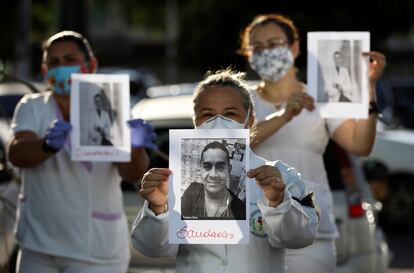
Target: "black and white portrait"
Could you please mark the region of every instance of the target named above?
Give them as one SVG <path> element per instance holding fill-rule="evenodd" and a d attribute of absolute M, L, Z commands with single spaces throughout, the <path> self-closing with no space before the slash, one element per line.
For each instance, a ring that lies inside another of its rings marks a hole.
<path fill-rule="evenodd" d="M 245 182 L 244 184 L 245 172 L 244 159 L 246 151 L 246 144 L 244 139 L 214 139 L 204 138 L 202 139 L 182 139 L 182 155 L 181 174 L 182 179 L 181 214 L 183 219 L 237 219 L 241 220 L 246 218 L 245 189 Z"/>
<path fill-rule="evenodd" d="M 362 117 L 366 115 L 364 108 L 367 108 L 368 86 L 368 70 L 367 63 L 361 53 L 369 50 L 369 32 L 310 32 L 308 35 L 308 85 L 309 93 L 314 97 L 321 114 L 325 117 Z"/>
<path fill-rule="evenodd" d="M 129 160 L 130 142 L 130 137 L 129 130 L 126 126 L 126 122 L 129 117 L 128 109 L 129 99 L 129 87 L 128 82 L 123 81 L 128 77 L 124 75 L 82 74 L 76 74 L 72 79 L 71 112 L 71 119 L 73 126 L 73 133 L 72 138 L 73 142 L 72 153 L 72 157 L 81 160 L 80 158 L 98 161 L 121 160 Z"/>
<path fill-rule="evenodd" d="M 120 83 L 102 83 L 101 85 L 87 82 L 82 82 L 80 85 L 79 102 L 81 119 L 80 122 L 81 146 L 122 146 L 122 131 L 121 120 L 125 120 L 122 116 L 121 106 L 119 98 L 120 90 Z"/>
<path fill-rule="evenodd" d="M 169 228 L 169 242 L 184 244 L 245 244 L 249 242 L 249 208 L 250 188 L 246 183 L 246 173 L 249 169 L 250 140 L 248 129 L 178 129 L 169 131 L 170 148 L 169 153 L 169 168 L 173 171 L 168 184 L 169 190 L 168 200 Z"/>
<path fill-rule="evenodd" d="M 321 77 L 319 77 L 318 102 L 355 102 L 357 103 L 361 101 L 361 96 L 360 91 L 362 86 L 360 76 L 361 78 L 359 61 L 362 57 L 361 40 L 320 40 L 318 44 L 318 55 L 320 60 L 320 64 L 318 67 L 320 70 Z"/>

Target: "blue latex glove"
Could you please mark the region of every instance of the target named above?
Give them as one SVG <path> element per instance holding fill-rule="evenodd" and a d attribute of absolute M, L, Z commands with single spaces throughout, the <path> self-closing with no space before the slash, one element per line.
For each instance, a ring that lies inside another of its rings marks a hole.
<path fill-rule="evenodd" d="M 73 126 L 69 123 L 61 120 L 54 120 L 51 124 L 47 131 L 45 138 L 45 143 L 50 147 L 57 151 L 61 149 L 64 145 L 69 133 Z"/>
<path fill-rule="evenodd" d="M 154 130 L 153 126 L 141 119 L 133 119 L 128 121 L 127 122 L 131 130 L 131 144 L 133 148 L 145 147 L 152 150 L 157 150 L 158 148 L 153 142 L 157 139 L 157 135 Z"/>

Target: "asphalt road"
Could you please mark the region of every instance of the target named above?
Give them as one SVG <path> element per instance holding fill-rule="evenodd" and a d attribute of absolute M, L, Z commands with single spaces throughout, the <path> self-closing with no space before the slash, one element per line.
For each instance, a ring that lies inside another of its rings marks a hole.
<path fill-rule="evenodd" d="M 386 232 L 386 235 L 389 247 L 392 252 L 393 256 L 388 273 L 414 273 L 414 232 L 408 232 L 395 231 L 391 232 Z M 175 273 L 175 269 L 168 265 L 161 265 L 157 267 L 147 267 L 149 266 L 131 268 L 128 273 Z"/>
<path fill-rule="evenodd" d="M 393 254 L 390 267 L 390 273 L 414 273 L 414 232 L 391 231 L 386 232 L 387 240 L 389 247 Z"/>

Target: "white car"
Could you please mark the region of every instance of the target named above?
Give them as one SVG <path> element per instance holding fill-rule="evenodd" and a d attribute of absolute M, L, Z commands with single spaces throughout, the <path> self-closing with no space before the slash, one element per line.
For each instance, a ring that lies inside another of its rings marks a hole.
<path fill-rule="evenodd" d="M 336 242 L 338 255 L 337 272 L 360 272 L 379 273 L 386 272 L 390 261 L 390 255 L 387 244 L 381 230 L 376 223 L 376 216 L 375 201 L 372 197 L 369 188 L 355 159 L 351 157 L 342 150 L 343 156 L 338 158 L 339 147 L 330 145 L 328 151 L 325 155 L 326 161 L 330 163 L 327 167 L 328 178 L 336 183 L 331 185 L 333 192 L 335 217 L 341 235 Z M 193 112 L 192 103 L 192 94 L 196 84 L 180 84 L 178 85 L 168 85 L 153 87 L 148 90 L 148 98 L 143 99 L 132 108 L 132 115 L 136 118 L 142 118 L 152 124 L 156 129 L 159 136 L 157 142 L 161 152 L 168 151 L 168 129 L 192 128 L 192 116 Z M 163 153 L 152 154 L 152 167 L 168 167 L 168 161 Z M 154 259 L 146 258 L 135 255 L 132 263 L 146 263 L 146 261 L 154 262 Z M 127 212 L 132 214 L 127 216 L 132 219 L 137 215 L 137 208 L 129 209 L 127 204 Z M 344 157 L 348 158 L 348 162 L 343 162 Z M 166 261 L 173 264 L 173 260 Z"/>
<path fill-rule="evenodd" d="M 3 80 L 12 80 L 0 82 L 0 272 L 14 272 L 14 268 L 17 251 L 17 243 L 14 234 L 14 227 L 16 219 L 16 210 L 19 188 L 18 176 L 16 170 L 6 161 L 5 152 L 5 146 L 7 141 L 10 136 L 10 121 L 12 117 L 14 109 L 19 100 L 26 94 L 30 93 L 35 89 L 44 87 L 41 83 L 30 83 L 26 84 L 21 82 L 16 82 L 15 79 L 5 76 Z M 5 271 L 7 269 L 10 271 Z"/>

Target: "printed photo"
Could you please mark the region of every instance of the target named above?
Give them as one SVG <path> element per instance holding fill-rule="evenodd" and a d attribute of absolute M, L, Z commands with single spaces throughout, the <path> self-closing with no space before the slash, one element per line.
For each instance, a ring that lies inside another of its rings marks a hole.
<path fill-rule="evenodd" d="M 362 118 L 368 116 L 368 61 L 362 56 L 362 52 L 369 51 L 369 32 L 310 32 L 308 35 L 308 88 L 309 92 L 314 98 L 321 115 L 327 118 Z"/>
<path fill-rule="evenodd" d="M 245 216 L 249 215 L 249 192 L 246 186 L 246 170 L 249 170 L 249 129 L 205 129 L 189 130 L 184 129 L 180 130 L 170 130 L 170 148 L 169 163 L 173 174 L 170 178 L 168 204 L 169 208 L 169 243 L 194 244 L 240 244 L 249 242 L 249 219 Z"/>
<path fill-rule="evenodd" d="M 245 172 L 244 159 L 246 151 L 246 146 L 245 139 L 224 139 L 194 138 L 194 139 L 181 139 L 181 173 L 182 181 L 181 190 L 182 194 L 181 199 L 181 211 L 182 219 L 202 220 L 205 219 L 232 219 L 243 220 L 246 218 L 245 187 Z"/>
<path fill-rule="evenodd" d="M 125 81 L 129 77 L 122 75 L 75 74 L 72 79 L 71 112 L 71 120 L 73 124 L 72 143 L 72 159 L 77 160 L 106 161 L 129 161 L 130 139 L 129 130 L 125 124 L 129 116 L 128 110 L 129 98 L 129 85 Z"/>

